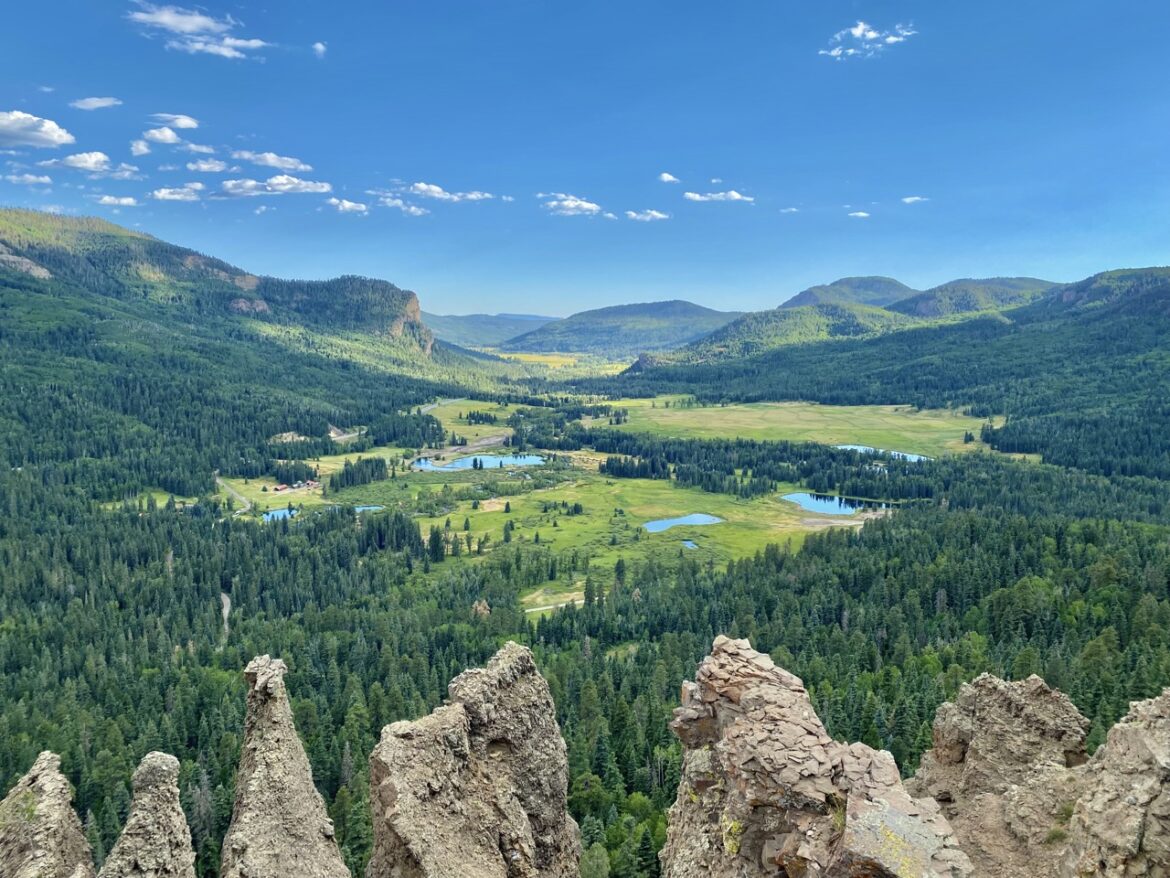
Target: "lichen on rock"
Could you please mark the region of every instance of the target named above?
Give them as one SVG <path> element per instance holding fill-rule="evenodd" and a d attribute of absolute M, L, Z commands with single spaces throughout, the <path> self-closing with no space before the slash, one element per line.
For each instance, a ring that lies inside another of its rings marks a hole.
<path fill-rule="evenodd" d="M 40 754 L 30 769 L 17 783 L 0 804 L 0 877 L 5 878 L 94 878 L 92 854 L 81 824 L 72 806 L 73 790 L 68 780 L 60 771 L 60 756 L 46 751 Z"/>
<path fill-rule="evenodd" d="M 180 765 L 176 757 L 160 752 L 151 752 L 144 757 L 133 776 L 133 801 L 126 824 L 117 842 L 106 859 L 99 874 L 99 878 L 195 878 L 195 857 L 189 828 L 181 806 L 178 782 Z"/>

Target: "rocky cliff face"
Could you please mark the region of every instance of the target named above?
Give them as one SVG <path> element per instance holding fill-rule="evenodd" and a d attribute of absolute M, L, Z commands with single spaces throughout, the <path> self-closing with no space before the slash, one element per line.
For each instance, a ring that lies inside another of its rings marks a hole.
<path fill-rule="evenodd" d="M 376 848 L 366 873 L 369 878 L 574 878 L 578 873 L 579 845 L 577 826 L 567 812 L 567 757 L 549 690 L 528 649 L 510 642 L 485 667 L 463 673 L 449 685 L 449 702 L 417 722 L 399 722 L 386 727 L 370 761 L 371 802 Z"/>
<path fill-rule="evenodd" d="M 4 878 L 94 878 L 92 854 L 78 817 L 72 808 L 73 788 L 59 770 L 60 759 L 55 753 L 43 752 L 0 804 L 0 875 Z"/>
<path fill-rule="evenodd" d="M 142 760 L 132 779 L 133 801 L 125 827 L 102 867 L 98 878 L 195 878 L 195 855 L 188 826 L 180 802 L 178 782 L 180 765 L 175 756 L 153 751 Z"/>
<path fill-rule="evenodd" d="M 950 827 L 934 800 L 913 800 L 903 788 L 892 756 L 862 745 L 833 742 L 814 711 L 802 682 L 742 641 L 719 637 L 691 683 L 686 683 L 672 727 L 686 749 L 677 803 L 671 808 L 667 842 L 661 856 L 664 878 L 755 878 L 759 876 L 946 876 L 954 878 L 974 874 L 968 858 L 957 846 Z"/>
<path fill-rule="evenodd" d="M 236 794 L 232 820 L 222 848 L 221 878 L 348 878 L 322 797 L 313 785 L 311 768 L 295 728 L 283 678 L 288 669 L 283 661 L 265 655 L 253 659 L 244 671 L 248 687 L 244 740 L 236 782 Z"/>

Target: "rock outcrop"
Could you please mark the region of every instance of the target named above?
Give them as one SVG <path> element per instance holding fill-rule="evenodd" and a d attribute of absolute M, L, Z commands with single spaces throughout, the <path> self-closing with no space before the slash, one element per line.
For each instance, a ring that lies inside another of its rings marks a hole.
<path fill-rule="evenodd" d="M 366 878 L 577 878 L 580 840 L 576 824 L 567 813 L 567 758 L 548 684 L 538 672 L 530 650 L 510 642 L 482 669 L 467 670 L 449 684 L 449 702 L 418 721 L 387 725 L 370 760 L 371 806 L 376 844 Z"/>
<path fill-rule="evenodd" d="M 748 641 L 719 637 L 692 682 L 685 683 L 672 728 L 685 747 L 682 780 L 671 812 L 666 845 L 661 855 L 664 878 L 744 878 L 823 875 L 832 878 L 958 876 L 973 875 L 972 865 L 956 843 L 951 828 L 933 799 L 915 800 L 904 789 L 892 755 L 863 745 L 834 742 L 817 716 L 801 680 L 775 665 L 768 656 L 752 650 Z"/>
<path fill-rule="evenodd" d="M 127 821 L 117 842 L 106 859 L 99 874 L 99 878 L 195 878 L 195 857 L 190 832 L 180 801 L 178 782 L 180 765 L 176 757 L 160 752 L 151 752 L 144 757 L 132 777 L 133 801 Z"/>
<path fill-rule="evenodd" d="M 1059 857 L 1054 854 L 1070 809 L 1079 794 L 1080 782 L 1075 767 L 1086 762 L 1085 739 L 1089 723 L 1065 695 L 1050 689 L 1038 676 L 1010 683 L 985 673 L 971 683 L 962 686 L 955 701 L 943 704 L 937 711 L 933 729 L 933 748 L 923 755 L 918 773 L 906 785 L 914 794 L 935 797 L 951 823 L 964 849 L 983 874 L 1057 875 Z"/>
<path fill-rule="evenodd" d="M 0 804 L 0 875 L 4 878 L 94 878 L 92 854 L 80 821 L 72 807 L 73 788 L 59 769 L 60 757 L 47 751 L 40 754 L 27 774 L 22 777 Z"/>
<path fill-rule="evenodd" d="M 232 820 L 222 848 L 221 878 L 346 878 L 350 875 L 342 860 L 322 797 L 314 786 L 309 762 L 297 734 L 283 680 L 287 668 L 283 661 L 265 655 L 253 659 L 244 671 L 248 687 L 244 740 L 236 782 L 236 794 Z"/>
<path fill-rule="evenodd" d="M 1083 792 L 1075 807 L 1069 826 L 1069 846 L 1065 859 L 1066 875 L 1124 878 L 1131 876 L 1164 876 L 1170 874 L 1170 688 L 1156 698 L 1131 704 L 1130 712 L 1109 731 L 1106 742 L 1083 769 Z"/>

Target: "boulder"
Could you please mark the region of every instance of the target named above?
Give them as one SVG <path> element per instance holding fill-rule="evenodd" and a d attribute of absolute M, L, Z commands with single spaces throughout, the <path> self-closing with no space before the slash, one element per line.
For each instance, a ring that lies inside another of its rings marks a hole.
<path fill-rule="evenodd" d="M 366 875 L 374 878 L 577 878 L 579 855 L 578 828 L 567 812 L 567 756 L 549 689 L 528 649 L 510 642 L 483 668 L 466 671 L 450 683 L 448 703 L 418 721 L 387 725 L 370 760 L 371 808 L 374 826 L 374 850 Z"/>
<path fill-rule="evenodd" d="M 877 876 L 957 878 L 974 874 L 969 860 L 958 847 L 947 820 L 933 800 L 915 800 L 904 789 L 892 755 L 858 743 L 846 744 L 832 740 L 815 712 L 802 681 L 751 648 L 749 642 L 719 636 L 692 682 L 684 683 L 681 703 L 671 727 L 684 745 L 683 773 L 661 857 L 664 878 L 744 878 L 822 875 L 843 878 Z"/>
<path fill-rule="evenodd" d="M 47 751 L 40 754 L 29 771 L 17 783 L 0 804 L 0 875 L 4 878 L 94 878 L 92 854 L 80 821 L 72 807 L 73 788 L 59 769 L 61 757 Z"/>

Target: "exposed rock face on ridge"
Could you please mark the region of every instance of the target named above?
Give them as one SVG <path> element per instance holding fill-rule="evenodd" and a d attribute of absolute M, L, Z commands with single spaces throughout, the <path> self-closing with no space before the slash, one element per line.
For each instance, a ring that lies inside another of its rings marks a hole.
<path fill-rule="evenodd" d="M 60 757 L 48 751 L 41 753 L 28 773 L 23 776 L 0 804 L 0 875 L 4 878 L 94 878 L 91 848 L 85 838 L 81 823 L 72 807 L 73 789 L 59 769 Z"/>
<path fill-rule="evenodd" d="M 661 856 L 664 878 L 744 878 L 823 875 L 835 878 L 966 876 L 974 874 L 968 858 L 957 846 L 950 827 L 933 800 L 914 800 L 904 789 L 891 754 L 862 745 L 833 742 L 814 711 L 802 682 L 750 647 L 749 642 L 719 636 L 692 683 L 685 683 L 672 728 L 686 747 L 677 803 L 671 808 L 667 842 Z"/>
<path fill-rule="evenodd" d="M 125 827 L 102 867 L 98 878 L 195 878 L 195 857 L 189 829 L 180 802 L 178 782 L 180 764 L 174 756 L 153 751 L 143 758 L 132 779 L 133 801 Z"/>
<path fill-rule="evenodd" d="M 322 798 L 313 784 L 310 764 L 296 731 L 283 680 L 287 668 L 283 661 L 265 655 L 253 659 L 244 671 L 248 689 L 244 740 L 237 777 L 233 817 L 222 848 L 221 878 L 345 878 L 349 875 L 335 841 L 333 827 Z"/>
<path fill-rule="evenodd" d="M 1069 826 L 1070 844 L 1065 864 L 1067 875 L 1115 878 L 1144 875 L 1161 876 L 1170 874 L 1170 688 L 1156 698 L 1131 704 L 1130 712 L 1109 731 L 1107 740 L 1083 769 L 1083 793 L 1077 802 Z"/>
<path fill-rule="evenodd" d="M 1050 689 L 1038 676 L 1010 683 L 985 673 L 961 688 L 955 702 L 944 703 L 937 711 L 933 729 L 933 748 L 923 755 L 920 768 L 907 787 L 916 794 L 934 796 L 950 820 L 963 847 L 982 872 L 989 874 L 1042 876 L 1059 875 L 1059 844 L 1053 845 L 1082 786 L 1073 768 L 1086 762 L 1085 738 L 1089 723 L 1065 695 Z"/>
<path fill-rule="evenodd" d="M 552 696 L 528 649 L 510 642 L 484 668 L 465 671 L 449 685 L 449 702 L 418 721 L 387 725 L 370 760 L 371 805 L 376 846 L 366 874 L 370 878 L 577 878 L 580 843 L 576 824 L 566 812 L 568 771 L 565 745 L 556 721 Z"/>

